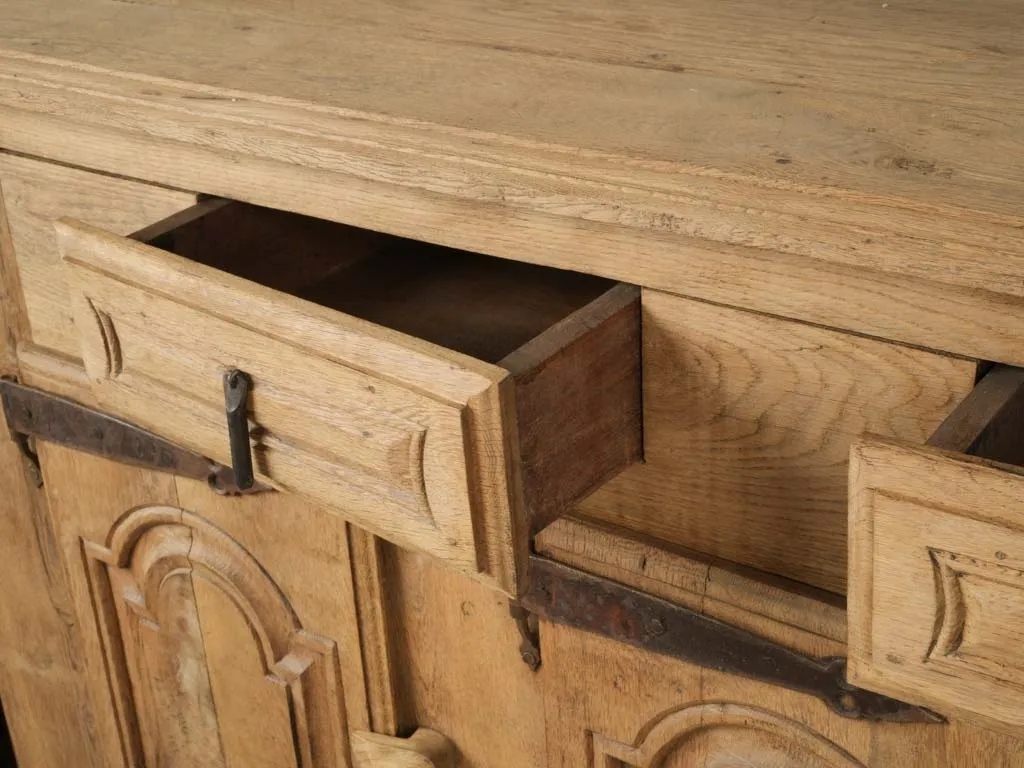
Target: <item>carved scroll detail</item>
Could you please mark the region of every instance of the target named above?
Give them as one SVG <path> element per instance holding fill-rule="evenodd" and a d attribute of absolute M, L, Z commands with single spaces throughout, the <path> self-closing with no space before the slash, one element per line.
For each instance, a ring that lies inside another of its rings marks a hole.
<path fill-rule="evenodd" d="M 1019 661 L 1019 645 L 1016 641 L 1016 617 L 1024 613 L 1024 570 L 945 550 L 929 548 L 937 587 L 935 634 L 924 662 L 960 676 L 966 672 L 987 677 L 1003 685 L 1009 684 L 1024 690 L 1024 666 Z M 1000 605 L 1000 615 L 984 615 L 982 605 Z"/>
<path fill-rule="evenodd" d="M 145 507 L 127 514 L 112 528 L 105 546 L 83 541 L 83 550 L 109 678 L 111 682 L 126 763 L 134 765 L 144 764 L 139 715 L 152 703 L 145 701 L 146 692 L 133 689 L 126 639 L 135 632 L 118 618 L 120 604 L 124 620 L 159 629 L 159 617 L 155 608 L 172 575 L 189 572 L 217 586 L 241 612 L 252 633 L 267 682 L 286 688 L 296 763 L 304 768 L 339 768 L 349 765 L 349 746 L 336 643 L 304 629 L 282 592 L 252 556 L 228 535 L 193 513 L 169 507 Z"/>
<path fill-rule="evenodd" d="M 644 726 L 635 746 L 625 745 L 595 733 L 593 737 L 595 768 L 617 768 L 622 764 L 636 768 L 658 768 L 672 752 L 700 733 L 719 728 L 746 729 L 762 732 L 775 740 L 786 744 L 788 749 L 799 761 L 793 765 L 820 765 L 832 768 L 864 768 L 863 764 L 833 742 L 802 724 L 768 711 L 738 703 L 724 702 L 706 702 L 688 706 L 659 716 Z"/>
<path fill-rule="evenodd" d="M 86 298 L 87 305 L 91 311 L 101 338 L 106 358 L 105 369 L 107 378 L 115 378 L 121 374 L 123 369 L 123 360 L 120 341 L 111 317 L 108 313 L 98 308 L 91 299 Z"/>

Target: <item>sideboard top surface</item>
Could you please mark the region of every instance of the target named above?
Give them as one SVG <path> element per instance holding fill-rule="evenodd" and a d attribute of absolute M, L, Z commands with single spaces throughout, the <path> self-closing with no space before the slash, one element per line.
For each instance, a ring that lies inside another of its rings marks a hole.
<path fill-rule="evenodd" d="M 1017 363 L 1024 316 L 1024 9 L 1015 0 L 907 0 L 842 2 L 733 0 L 444 1 L 210 0 L 5 0 L 0 11 L 0 147 L 177 187 L 220 194 L 493 254 L 592 272 L 657 288 L 958 353 Z M 985 313 L 1010 319 L 1001 330 L 984 321 Z M 950 314 L 962 325 L 959 332 L 947 329 Z"/>

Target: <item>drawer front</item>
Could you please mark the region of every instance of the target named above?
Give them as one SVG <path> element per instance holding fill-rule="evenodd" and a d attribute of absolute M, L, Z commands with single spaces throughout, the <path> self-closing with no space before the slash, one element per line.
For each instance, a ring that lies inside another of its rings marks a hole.
<path fill-rule="evenodd" d="M 139 243 L 78 224 L 58 224 L 62 252 L 75 288 L 74 307 L 86 367 L 98 404 L 224 463 L 231 464 L 222 379 L 227 369 L 240 368 L 253 378 L 250 417 L 253 457 L 258 478 L 283 490 L 299 492 L 341 512 L 349 520 L 400 545 L 423 550 L 470 574 L 484 571 L 510 590 L 515 587 L 512 522 L 514 486 L 509 484 L 514 423 L 503 370 L 394 333 Z"/>
<path fill-rule="evenodd" d="M 932 442 L 941 445 L 916 446 L 878 438 L 865 438 L 853 448 L 851 459 L 850 513 L 849 676 L 855 684 L 1015 733 L 1024 728 L 1024 469 L 963 452 L 999 448 L 1014 423 L 1018 434 L 1022 372 L 1004 369 L 999 375 L 1014 386 L 995 409 L 984 392 L 969 397 L 940 428 Z M 993 389 L 993 378 L 975 390 Z"/>

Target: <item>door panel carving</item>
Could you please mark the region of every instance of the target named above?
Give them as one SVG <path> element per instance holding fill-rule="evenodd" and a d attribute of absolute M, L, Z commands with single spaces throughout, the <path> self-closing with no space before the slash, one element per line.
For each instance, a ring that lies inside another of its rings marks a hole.
<path fill-rule="evenodd" d="M 595 733 L 593 737 L 595 768 L 620 768 L 627 765 L 636 768 L 680 768 L 697 765 L 713 768 L 863 768 L 863 764 L 825 737 L 797 722 L 765 710 L 741 704 L 716 702 L 696 704 L 658 717 L 643 728 L 635 746 L 621 744 Z"/>
<path fill-rule="evenodd" d="M 157 506 L 133 510 L 114 524 L 105 544 L 83 541 L 83 551 L 127 763 L 134 765 L 293 765 L 301 768 L 348 766 L 348 740 L 336 643 L 303 627 L 285 596 L 256 560 L 233 539 L 197 515 L 171 507 Z"/>

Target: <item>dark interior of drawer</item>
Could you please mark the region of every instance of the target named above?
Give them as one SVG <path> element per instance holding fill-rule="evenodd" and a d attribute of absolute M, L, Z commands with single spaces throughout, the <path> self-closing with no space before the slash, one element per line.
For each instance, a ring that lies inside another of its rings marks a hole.
<path fill-rule="evenodd" d="M 210 211 L 152 239 L 143 233 L 136 235 L 153 245 L 226 272 L 490 362 L 495 363 L 560 320 L 589 303 L 614 285 L 612 281 L 588 275 L 476 254 L 253 205 L 232 202 L 208 205 Z"/>

